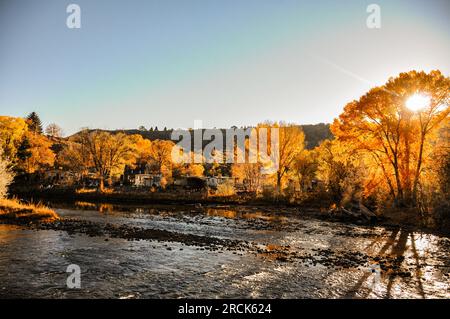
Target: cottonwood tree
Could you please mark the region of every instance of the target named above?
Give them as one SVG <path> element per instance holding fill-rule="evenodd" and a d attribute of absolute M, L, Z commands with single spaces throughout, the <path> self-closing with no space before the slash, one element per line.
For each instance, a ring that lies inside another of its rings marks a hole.
<path fill-rule="evenodd" d="M 165 186 L 169 181 L 172 177 L 173 164 L 172 161 L 172 149 L 175 145 L 172 141 L 164 140 L 156 140 L 151 142 L 150 157 L 150 165 L 153 169 L 155 171 L 162 175 L 161 186 L 165 187 Z"/>
<path fill-rule="evenodd" d="M 243 182 L 245 189 L 249 192 L 256 193 L 260 188 L 263 180 L 262 171 L 262 165 L 259 163 L 236 163 L 238 164 L 233 164 L 232 169 L 232 176 L 239 179 Z"/>
<path fill-rule="evenodd" d="M 26 122 L 23 118 L 18 118 L 6 116 L 0 116 L 0 148 L 3 150 L 4 156 L 8 157 L 12 162 L 15 162 L 18 150 L 21 144 L 28 129 Z"/>
<path fill-rule="evenodd" d="M 379 172 L 396 204 L 401 206 L 417 204 L 418 191 L 426 162 L 433 150 L 432 146 L 436 134 L 441 126 L 448 118 L 449 111 L 450 79 L 444 76 L 439 71 L 423 72 L 411 71 L 390 79 L 384 86 L 374 88 L 358 100 L 347 104 L 342 114 L 336 119 L 331 127 L 333 133 L 340 142 L 351 144 L 361 155 L 372 159 L 372 164 L 370 168 Z M 415 95 L 429 98 L 429 102 L 420 109 L 412 110 L 407 107 L 408 100 Z"/>
<path fill-rule="evenodd" d="M 28 129 L 31 127 L 29 126 L 24 119 L 4 116 L 0 116 L 0 144 L 5 156 L 12 162 L 17 170 L 21 170 L 27 173 L 33 173 L 43 168 L 52 166 L 54 162 L 55 156 L 52 150 L 51 151 L 52 144 L 46 137 Z"/>
<path fill-rule="evenodd" d="M 75 142 L 79 144 L 78 149 L 82 153 L 79 158 L 83 162 L 88 164 L 95 172 L 100 180 L 99 187 L 100 192 L 104 190 L 104 181 L 110 178 L 114 175 L 119 174 L 123 171 L 125 165 L 134 161 L 135 145 L 131 139 L 126 135 L 122 133 L 112 134 L 105 132 L 84 130 L 75 138 Z"/>
<path fill-rule="evenodd" d="M 304 191 L 310 186 L 312 182 L 315 177 L 318 166 L 318 152 L 311 150 L 312 151 L 306 150 L 301 151 L 295 159 L 293 165 L 293 170 L 298 179 L 299 185 L 301 190 Z"/>
<path fill-rule="evenodd" d="M 148 139 L 143 138 L 142 135 L 136 134 L 134 135 L 129 136 L 130 141 L 135 145 L 135 164 L 138 165 L 148 164 L 151 161 L 152 157 L 152 142 Z"/>
<path fill-rule="evenodd" d="M 39 170 L 53 166 L 55 161 L 55 155 L 51 148 L 53 144 L 46 136 L 36 134 L 32 132 L 27 132 L 24 137 L 24 139 L 17 153 L 18 157 L 18 168 L 20 168 L 24 171 L 29 174 L 33 173 Z"/>
<path fill-rule="evenodd" d="M 276 183 L 278 191 L 281 191 L 282 183 L 284 179 L 293 167 L 294 161 L 304 148 L 305 144 L 305 136 L 302 130 L 298 125 L 288 124 L 283 122 L 277 123 L 272 123 L 268 122 L 263 124 L 258 125 L 258 128 L 269 128 L 269 141 L 272 137 L 271 136 L 272 128 L 278 129 L 278 152 L 279 150 L 278 159 L 278 168 L 276 172 Z M 269 144 L 268 150 L 269 154 L 271 151 L 271 147 Z M 258 134 L 260 133 L 258 129 Z"/>
<path fill-rule="evenodd" d="M 342 206 L 354 200 L 360 201 L 362 199 L 364 182 L 364 164 L 361 158 L 351 145 L 347 143 L 343 143 L 335 139 L 333 140 L 326 140 L 320 144 L 320 146 L 316 148 L 318 165 L 317 168 L 317 175 L 319 179 L 325 183 L 330 198 L 334 203 Z"/>
<path fill-rule="evenodd" d="M 78 174 L 82 177 L 86 176 L 88 174 L 90 167 L 93 167 L 92 156 L 91 158 L 90 153 L 87 149 L 87 145 L 77 142 L 78 138 L 76 137 L 67 141 L 57 156 L 57 165 L 65 170 Z"/>
<path fill-rule="evenodd" d="M 151 143 L 150 152 L 150 159 L 151 163 L 156 169 L 156 170 L 160 172 L 165 169 L 170 169 L 172 164 L 172 149 L 175 145 L 172 141 L 162 140 L 156 140 Z"/>

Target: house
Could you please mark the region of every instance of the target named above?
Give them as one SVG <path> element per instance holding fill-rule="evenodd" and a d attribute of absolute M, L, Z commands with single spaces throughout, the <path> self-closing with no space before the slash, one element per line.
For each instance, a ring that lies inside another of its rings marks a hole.
<path fill-rule="evenodd" d="M 127 166 L 126 165 L 122 179 L 123 184 L 127 185 L 131 185 L 135 187 L 160 187 L 161 183 L 162 175 L 153 173 L 149 165 L 147 164 L 143 164 L 135 167 Z"/>
<path fill-rule="evenodd" d="M 134 176 L 134 182 L 133 186 L 138 187 L 161 187 L 161 181 L 162 175 L 160 174 L 137 174 L 135 175 Z"/>

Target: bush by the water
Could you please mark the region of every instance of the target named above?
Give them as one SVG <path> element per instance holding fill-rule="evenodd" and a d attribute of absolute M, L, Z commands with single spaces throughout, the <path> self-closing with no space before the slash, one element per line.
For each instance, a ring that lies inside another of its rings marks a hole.
<path fill-rule="evenodd" d="M 39 221 L 46 222 L 52 222 L 59 219 L 59 216 L 52 210 L 42 205 L 38 204 L 26 204 L 14 199 L 0 199 L 0 220 L 6 221 L 27 222 Z"/>
<path fill-rule="evenodd" d="M 215 194 L 215 196 L 224 197 L 232 196 L 236 194 L 236 191 L 234 186 L 230 181 L 229 183 L 228 181 L 219 185 L 218 184 L 217 190 Z"/>

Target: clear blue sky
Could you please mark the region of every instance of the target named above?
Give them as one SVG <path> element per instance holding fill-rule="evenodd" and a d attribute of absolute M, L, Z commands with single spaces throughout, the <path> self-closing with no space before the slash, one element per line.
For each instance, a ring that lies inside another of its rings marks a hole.
<path fill-rule="evenodd" d="M 139 125 L 180 128 L 192 127 L 195 119 L 203 120 L 205 127 L 229 127 L 233 125 L 252 125 L 268 119 L 302 123 L 329 122 L 340 113 L 345 104 L 365 93 L 370 87 L 384 83 L 388 77 L 413 69 L 439 69 L 448 76 L 450 69 L 450 0 L 415 1 L 411 0 L 368 1 L 220 0 L 40 0 L 0 0 L 0 115 L 24 116 L 31 111 L 37 111 L 45 124 L 56 122 L 69 135 L 82 127 L 103 128 L 135 128 Z M 366 6 L 372 2 L 381 5 L 382 29 L 367 29 L 366 24 Z M 66 8 L 71 2 L 81 6 L 82 29 L 67 29 L 66 24 Z"/>

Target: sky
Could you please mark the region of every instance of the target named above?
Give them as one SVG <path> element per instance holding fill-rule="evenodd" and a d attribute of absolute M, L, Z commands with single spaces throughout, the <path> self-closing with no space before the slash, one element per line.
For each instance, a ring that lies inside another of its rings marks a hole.
<path fill-rule="evenodd" d="M 344 1 L 252 0 L 0 0 L 0 115 L 25 116 L 34 110 L 39 114 L 44 124 L 57 123 L 68 136 L 82 128 L 123 129 L 145 127 L 189 128 L 194 126 L 194 120 L 201 120 L 204 127 L 221 127 L 253 125 L 269 119 L 301 124 L 330 122 L 340 114 L 346 103 L 358 98 L 374 86 L 385 84 L 388 78 L 413 69 L 429 71 L 437 68 L 447 76 L 450 72 L 450 0 L 415 1 L 411 0 L 348 0 Z M 381 28 L 372 30 L 366 26 L 367 5 L 377 3 L 381 10 Z M 66 8 L 72 2 L 81 7 L 81 29 L 68 29 Z"/>

